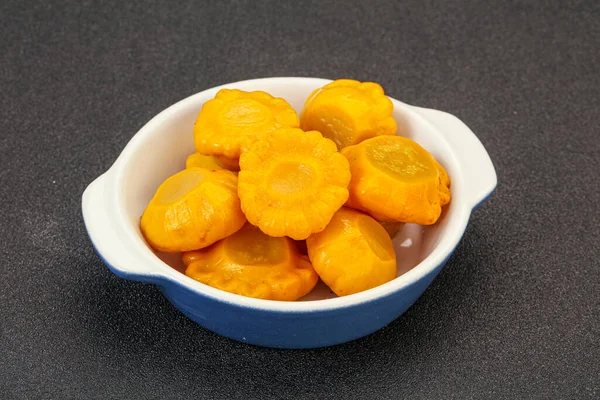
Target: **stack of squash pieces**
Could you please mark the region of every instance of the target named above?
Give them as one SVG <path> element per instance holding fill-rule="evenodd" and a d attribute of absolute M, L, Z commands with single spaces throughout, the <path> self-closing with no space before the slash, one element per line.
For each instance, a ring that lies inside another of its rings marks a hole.
<path fill-rule="evenodd" d="M 195 153 L 188 156 L 185 169 L 170 177 L 159 187 L 141 217 L 141 231 L 149 244 L 155 251 L 182 253 L 186 275 L 212 287 L 245 296 L 270 300 L 295 301 L 308 294 L 320 279 L 338 296 L 354 294 L 383 284 L 397 277 L 396 256 L 391 238 L 403 223 L 430 225 L 438 220 L 442 207 L 450 202 L 450 180 L 445 170 L 430 153 L 411 139 L 397 136 L 392 103 L 378 83 L 340 79 L 315 90 L 306 101 L 300 117 L 286 101 L 261 91 L 248 92 L 225 88 L 202 106 L 194 126 Z"/>

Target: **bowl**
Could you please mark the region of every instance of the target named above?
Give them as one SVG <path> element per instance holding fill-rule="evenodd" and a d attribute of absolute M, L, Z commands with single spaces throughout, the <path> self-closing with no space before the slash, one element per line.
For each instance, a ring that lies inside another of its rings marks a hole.
<path fill-rule="evenodd" d="M 184 168 L 186 157 L 194 152 L 193 126 L 201 106 L 223 88 L 235 88 L 248 91 L 261 90 L 285 99 L 300 113 L 305 100 L 312 91 L 331 81 L 323 79 L 290 77 L 247 80 L 209 89 L 189 97 L 171 106 L 153 118 L 134 135 L 110 169 L 92 182 L 82 195 L 82 208 L 85 225 L 92 244 L 108 268 L 119 277 L 157 285 L 169 301 L 187 317 L 213 332 L 238 341 L 261 346 L 281 348 L 314 348 L 344 343 L 367 335 L 381 328 L 401 315 L 419 298 L 443 267 L 461 239 L 472 211 L 492 193 L 497 183 L 496 173 L 487 152 L 472 131 L 456 117 L 440 111 L 412 106 L 393 99 L 395 118 L 398 124 L 398 134 L 414 139 L 433 154 L 447 170 L 452 182 L 452 201 L 436 224 L 425 227 L 407 224 L 394 238 L 398 264 L 398 277 L 390 282 L 364 292 L 337 298 L 323 283 L 301 301 L 287 302 L 249 298 L 212 288 L 185 276 L 179 255 L 156 254 L 146 243 L 139 228 L 140 216 L 159 185 L 169 176 Z"/>

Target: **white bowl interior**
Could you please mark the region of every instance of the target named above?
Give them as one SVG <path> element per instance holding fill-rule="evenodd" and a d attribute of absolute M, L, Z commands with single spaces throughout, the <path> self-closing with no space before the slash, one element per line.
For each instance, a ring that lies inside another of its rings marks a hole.
<path fill-rule="evenodd" d="M 130 153 L 122 167 L 123 174 L 117 183 L 118 193 L 128 225 L 136 239 L 143 243 L 148 252 L 153 252 L 146 243 L 139 229 L 140 217 L 159 185 L 168 177 L 184 168 L 186 157 L 194 152 L 193 133 L 193 125 L 202 104 L 216 94 L 217 89 L 212 89 L 186 99 L 161 113 L 143 128 L 125 150 Z M 444 210 L 441 218 L 435 225 L 426 227 L 407 224 L 397 233 L 393 240 L 397 255 L 398 277 L 422 262 L 435 248 L 445 233 L 448 223 L 458 211 L 456 204 L 460 202 L 460 190 L 456 190 L 462 185 L 458 172 L 459 168 L 442 133 L 435 129 L 408 105 L 394 100 L 394 116 L 399 126 L 398 135 L 409 137 L 416 141 L 432 153 L 447 170 L 453 182 L 452 190 L 453 200 Z M 252 81 L 224 86 L 246 90 L 263 90 L 275 96 L 284 98 L 300 113 L 305 100 L 312 91 L 327 82 L 319 79 L 269 79 Z M 167 265 L 183 274 L 183 267 L 179 254 L 160 254 L 156 255 Z M 314 291 L 302 300 L 322 300 L 336 296 L 321 282 Z"/>

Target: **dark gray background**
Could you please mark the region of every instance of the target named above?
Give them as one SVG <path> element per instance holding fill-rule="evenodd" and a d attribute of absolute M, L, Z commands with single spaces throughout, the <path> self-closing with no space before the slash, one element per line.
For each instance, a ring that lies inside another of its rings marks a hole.
<path fill-rule="evenodd" d="M 4 2 L 0 3 L 0 258 L 0 399 L 89 399 L 128 398 L 260 399 L 275 398 L 363 399 L 532 398 L 579 399 L 600 397 L 600 231 L 599 227 L 600 91 L 600 7 L 597 1 L 486 2 L 376 1 L 369 5 L 339 1 L 209 2 L 144 5 L 141 1 L 72 2 Z M 494 196 L 474 214 L 461 245 L 425 295 L 401 318 L 377 333 L 352 343 L 320 350 L 288 351 L 255 348 L 222 338 L 190 322 L 171 307 L 154 286 L 118 279 L 105 268 L 91 247 L 82 224 L 79 199 L 86 185 L 108 168 L 134 133 L 159 111 L 188 95 L 222 83 L 267 76 L 347 77 L 380 82 L 390 95 L 411 104 L 445 110 L 459 117 L 476 132 L 495 162 L 500 184 Z"/>

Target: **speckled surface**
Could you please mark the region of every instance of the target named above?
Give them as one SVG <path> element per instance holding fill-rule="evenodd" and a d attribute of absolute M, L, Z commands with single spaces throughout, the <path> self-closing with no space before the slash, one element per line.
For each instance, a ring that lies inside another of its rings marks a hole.
<path fill-rule="evenodd" d="M 345 2 L 177 2 L 171 5 L 143 5 L 141 1 L 69 2 L 0 2 L 0 224 L 0 399 L 138 399 L 161 398 L 228 399 L 381 399 L 518 398 L 591 399 L 600 397 L 600 139 L 600 7 L 597 1 L 490 2 L 376 1 L 370 6 Z M 191 94 L 222 83 L 267 76 L 349 77 L 380 82 L 392 96 L 411 104 L 445 110 L 459 117 L 476 132 L 494 160 L 500 183 L 495 195 L 474 214 L 460 247 L 428 291 L 405 315 L 381 331 L 353 343 L 321 350 L 287 351 L 256 348 L 223 339 L 195 325 L 173 309 L 154 286 L 117 279 L 102 264 L 85 236 L 79 199 L 86 185 L 108 168 L 134 133 L 157 112 Z"/>

